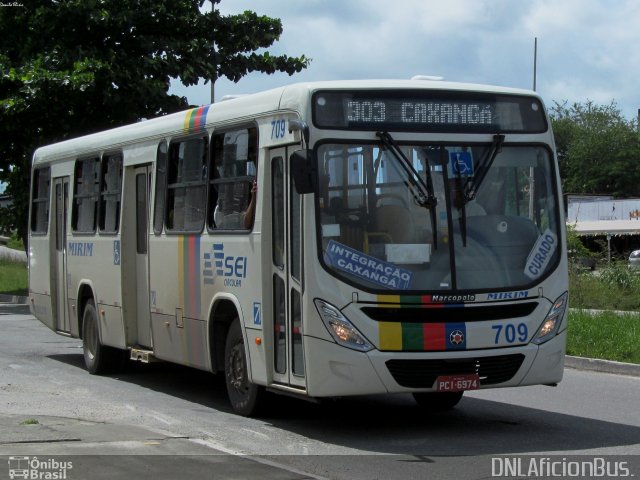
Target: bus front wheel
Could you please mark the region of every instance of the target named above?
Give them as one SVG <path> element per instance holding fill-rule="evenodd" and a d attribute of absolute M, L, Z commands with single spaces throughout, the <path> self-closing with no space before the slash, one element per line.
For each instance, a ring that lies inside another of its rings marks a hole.
<path fill-rule="evenodd" d="M 123 366 L 127 352 L 122 350 L 102 345 L 100 339 L 98 317 L 94 301 L 91 299 L 86 302 L 83 313 L 82 326 L 83 351 L 85 366 L 89 373 L 94 374 L 102 374 L 107 372 L 120 370 Z"/>
<path fill-rule="evenodd" d="M 239 319 L 236 317 L 230 327 L 227 335 L 225 349 L 225 378 L 228 396 L 232 407 L 235 412 L 244 416 L 252 416 L 257 414 L 263 400 L 264 392 L 263 388 L 249 381 L 247 370 L 247 362 L 243 337 Z"/>
<path fill-rule="evenodd" d="M 444 411 L 453 409 L 460 401 L 463 395 L 463 391 L 457 392 L 425 392 L 413 393 L 413 396 L 416 402 L 422 407 L 434 411 Z"/>

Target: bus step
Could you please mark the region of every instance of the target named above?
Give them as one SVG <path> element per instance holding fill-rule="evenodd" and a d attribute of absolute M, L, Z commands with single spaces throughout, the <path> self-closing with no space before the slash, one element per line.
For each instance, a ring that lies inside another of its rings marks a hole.
<path fill-rule="evenodd" d="M 138 361 L 144 363 L 149 363 L 158 361 L 153 355 L 152 351 L 134 348 L 131 348 L 130 359 L 134 361 Z"/>

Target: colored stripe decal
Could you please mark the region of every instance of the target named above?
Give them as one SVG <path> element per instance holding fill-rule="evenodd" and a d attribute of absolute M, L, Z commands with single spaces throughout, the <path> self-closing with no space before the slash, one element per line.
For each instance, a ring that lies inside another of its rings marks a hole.
<path fill-rule="evenodd" d="M 209 105 L 207 105 L 200 108 L 199 111 L 198 122 L 197 120 L 196 127 L 200 130 L 204 130 L 206 122 L 206 117 L 209 109 Z"/>
<path fill-rule="evenodd" d="M 402 324 L 402 344 L 401 349 L 406 350 L 419 351 L 424 350 L 424 340 L 423 325 L 419 323 L 410 323 L 406 324 Z"/>
<path fill-rule="evenodd" d="M 393 322 L 379 322 L 380 350 L 402 350 L 402 324 Z"/>
<path fill-rule="evenodd" d="M 378 307 L 385 308 L 449 308 L 464 308 L 466 303 L 450 303 L 434 302 L 432 295 L 418 296 L 411 296 L 407 295 L 403 296 L 397 295 L 378 295 L 377 297 Z"/>
<path fill-rule="evenodd" d="M 196 235 L 182 236 L 177 237 L 178 275 L 177 284 L 179 299 L 179 307 L 182 308 L 183 328 L 176 329 L 182 346 L 181 358 L 187 365 L 200 366 L 204 364 L 204 356 L 202 344 L 202 335 L 199 330 L 201 322 L 192 320 L 200 320 L 201 308 L 201 279 L 202 273 L 200 257 L 200 236 Z"/>
<path fill-rule="evenodd" d="M 199 319 L 201 307 L 201 279 L 200 256 L 200 236 L 180 236 L 178 239 L 178 277 L 179 305 L 183 308 L 185 317 Z"/>
<path fill-rule="evenodd" d="M 184 129 L 186 133 L 191 133 L 205 130 L 204 129 L 206 124 L 206 118 L 210 105 L 208 105 L 195 108 L 190 110 L 186 112 L 184 123 Z"/>
<path fill-rule="evenodd" d="M 186 133 L 187 132 L 189 131 L 190 120 L 194 111 L 193 109 L 188 111 L 187 111 L 184 122 L 184 126 L 183 127 Z"/>
<path fill-rule="evenodd" d="M 424 337 L 423 350 L 434 350 L 438 351 L 445 350 L 445 332 L 446 334 L 445 324 L 439 323 L 434 324 L 423 324 L 424 333 Z"/>
<path fill-rule="evenodd" d="M 183 274 L 184 308 L 186 317 L 197 319 L 200 317 L 200 264 L 199 260 L 200 256 L 200 236 L 189 236 L 184 238 L 182 245 L 183 267 Z"/>
<path fill-rule="evenodd" d="M 184 270 L 184 237 L 179 235 L 178 240 L 178 269 L 177 267 L 178 277 L 177 281 L 178 289 L 178 305 L 184 309 Z"/>
<path fill-rule="evenodd" d="M 400 303 L 401 296 L 399 295 L 378 295 L 378 302 L 381 303 Z"/>
<path fill-rule="evenodd" d="M 379 336 L 379 346 L 381 351 L 431 351 L 462 350 L 466 349 L 466 323 L 412 323 L 390 322 L 378 322 Z"/>

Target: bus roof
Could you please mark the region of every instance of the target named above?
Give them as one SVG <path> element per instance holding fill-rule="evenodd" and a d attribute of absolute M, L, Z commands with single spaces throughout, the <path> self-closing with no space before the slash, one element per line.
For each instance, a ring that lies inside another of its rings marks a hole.
<path fill-rule="evenodd" d="M 246 121 L 258 116 L 280 111 L 290 111 L 304 114 L 305 105 L 313 92 L 320 90 L 411 90 L 466 91 L 538 96 L 535 92 L 528 90 L 477 84 L 417 79 L 413 80 L 363 80 L 329 81 L 298 83 L 258 93 L 241 96 L 213 104 L 199 107 L 199 112 L 204 112 L 205 117 L 200 126 L 222 125 Z M 187 128 L 189 115 L 196 115 L 198 109 L 194 108 L 150 120 L 144 120 L 137 123 L 115 128 L 41 147 L 34 152 L 33 165 L 64 159 L 73 158 L 98 151 L 117 149 L 126 145 L 166 137 L 190 133 Z"/>

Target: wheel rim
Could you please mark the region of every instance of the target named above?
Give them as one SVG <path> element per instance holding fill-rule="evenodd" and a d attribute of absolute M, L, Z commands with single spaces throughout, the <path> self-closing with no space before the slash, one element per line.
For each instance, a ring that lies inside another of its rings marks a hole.
<path fill-rule="evenodd" d="M 86 322 L 85 340 L 86 350 L 88 355 L 90 359 L 93 359 L 97 350 L 98 339 L 97 339 L 95 323 L 93 316 L 88 312 Z"/>
<path fill-rule="evenodd" d="M 248 389 L 248 383 L 244 358 L 244 348 L 242 343 L 234 345 L 230 353 L 227 371 L 227 379 L 230 386 L 238 393 L 245 396 Z"/>

